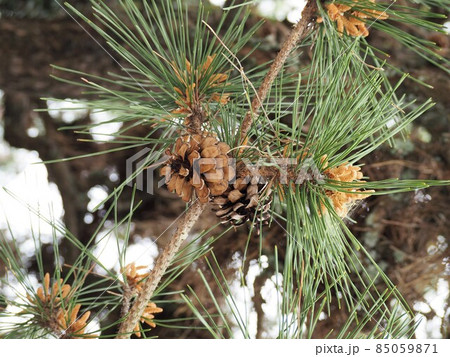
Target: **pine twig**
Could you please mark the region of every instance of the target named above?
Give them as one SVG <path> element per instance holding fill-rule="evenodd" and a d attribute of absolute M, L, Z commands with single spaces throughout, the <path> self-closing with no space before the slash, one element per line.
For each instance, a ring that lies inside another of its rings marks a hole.
<path fill-rule="evenodd" d="M 197 221 L 206 206 L 198 201 L 191 205 L 180 222 L 175 233 L 156 261 L 155 266 L 149 275 L 148 279 L 143 284 L 142 289 L 133 304 L 128 314 L 125 319 L 121 324 L 119 328 L 119 332 L 116 338 L 121 339 L 129 338 L 143 313 L 157 286 L 168 267 L 184 241 L 187 237 L 191 229 Z"/>
<path fill-rule="evenodd" d="M 309 24 L 316 15 L 317 9 L 316 0 L 309 0 L 302 12 L 301 18 L 299 21 L 291 31 L 288 37 L 283 44 L 281 49 L 271 66 L 255 96 L 251 104 L 251 108 L 247 113 L 241 125 L 240 140 L 241 144 L 246 138 L 254 118 L 256 117 L 275 79 L 279 73 L 292 50 L 298 42 L 305 38 Z"/>
<path fill-rule="evenodd" d="M 121 314 L 121 318 L 123 318 L 128 314 L 131 302 L 132 296 L 132 291 L 129 286 L 124 286 L 124 292 L 122 296 L 122 306 L 120 316 Z"/>

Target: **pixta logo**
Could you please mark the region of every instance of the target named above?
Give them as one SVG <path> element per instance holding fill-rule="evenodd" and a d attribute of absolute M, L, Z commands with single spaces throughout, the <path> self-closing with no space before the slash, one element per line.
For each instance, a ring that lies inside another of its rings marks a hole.
<path fill-rule="evenodd" d="M 156 179 L 157 188 L 162 187 L 165 183 L 165 178 L 160 178 L 159 171 L 161 167 L 165 164 L 170 157 L 167 154 L 158 159 L 159 153 L 152 152 L 152 150 L 148 148 L 144 148 L 126 160 L 126 171 L 127 185 L 132 187 L 135 183 L 137 189 L 145 192 L 149 194 L 154 194 L 155 184 L 154 185 Z"/>
<path fill-rule="evenodd" d="M 222 169 L 224 164 L 222 159 L 212 158 L 199 158 L 193 159 L 189 165 L 182 160 L 178 159 L 174 161 L 170 156 L 164 155 L 159 158 L 160 153 L 156 153 L 148 148 L 144 148 L 126 160 L 126 169 L 127 185 L 132 186 L 135 184 L 138 190 L 153 194 L 155 188 L 160 188 L 171 181 L 173 171 L 179 177 L 190 182 L 195 187 L 201 187 L 205 182 L 215 183 L 224 181 L 233 184 L 235 180 L 236 166 L 236 159 L 229 158 L 227 164 L 228 169 L 226 174 Z M 246 182 L 257 179 L 259 184 L 266 184 L 266 178 L 260 172 L 264 166 L 276 166 L 278 173 L 278 178 L 280 183 L 285 185 L 290 184 L 300 185 L 307 181 L 314 181 L 318 183 L 323 183 L 324 179 L 312 158 L 308 158 L 299 163 L 297 158 L 271 158 L 261 159 L 256 162 L 251 162 L 243 157 L 242 162 L 245 168 L 246 176 L 241 178 Z M 160 170 L 166 164 L 169 169 L 164 170 L 161 178 Z"/>

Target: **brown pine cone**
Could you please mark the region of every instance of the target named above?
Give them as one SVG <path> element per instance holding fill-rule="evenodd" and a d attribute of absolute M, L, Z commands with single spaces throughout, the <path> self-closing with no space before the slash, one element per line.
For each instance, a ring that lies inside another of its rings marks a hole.
<path fill-rule="evenodd" d="M 160 174 L 166 176 L 166 183 L 168 188 L 171 192 L 175 191 L 185 202 L 190 202 L 194 190 L 200 202 L 204 203 L 208 202 L 211 196 L 217 196 L 223 194 L 228 188 L 230 180 L 234 178 L 235 172 L 233 166 L 229 164 L 227 152 L 231 149 L 226 143 L 220 142 L 214 137 L 209 135 L 205 136 L 199 135 L 187 135 L 177 139 L 173 152 L 167 149 L 166 154 L 171 156 L 166 166 L 161 169 Z"/>
<path fill-rule="evenodd" d="M 267 187 L 267 184 L 259 184 L 259 177 L 254 177 L 249 181 L 244 178 L 240 178 L 225 192 L 220 196 L 214 198 L 212 202 L 220 207 L 216 211 L 216 216 L 222 219 L 222 223 L 229 223 L 236 227 L 243 225 L 246 221 L 259 222 L 263 221 L 263 224 L 267 224 L 270 215 L 268 212 L 271 202 L 271 189 Z"/>

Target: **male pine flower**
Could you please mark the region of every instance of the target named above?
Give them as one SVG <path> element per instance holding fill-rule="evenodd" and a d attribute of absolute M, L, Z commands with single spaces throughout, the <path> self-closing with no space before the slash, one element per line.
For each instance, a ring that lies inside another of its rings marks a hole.
<path fill-rule="evenodd" d="M 147 266 L 136 266 L 134 262 L 125 266 L 122 271 L 126 276 L 126 280 L 129 287 L 134 290 L 138 291 L 138 292 L 142 290 L 142 286 L 141 283 L 147 276 L 148 278 L 148 273 L 142 274 L 138 273 L 139 270 L 142 270 L 147 268 Z"/>
<path fill-rule="evenodd" d="M 131 290 L 133 296 L 142 290 L 142 286 L 143 280 L 149 276 L 149 273 L 141 274 L 137 272 L 147 268 L 147 266 L 136 266 L 134 262 L 132 262 L 124 267 L 122 271 L 126 276 L 126 281 L 128 286 Z M 140 318 L 141 323 L 145 323 L 154 329 L 157 325 L 153 322 L 154 314 L 159 313 L 163 311 L 163 309 L 156 306 L 156 304 L 149 301 L 143 313 Z M 141 337 L 141 335 L 139 323 L 137 323 L 133 330 L 134 334 L 138 337 Z"/>
<path fill-rule="evenodd" d="M 62 285 L 63 279 L 59 279 L 59 281 L 55 281 L 50 289 L 50 276 L 47 272 L 44 277 L 43 286 L 38 288 L 35 297 L 27 295 L 27 299 L 30 301 L 31 305 L 24 313 L 30 313 L 34 315 L 38 324 L 43 327 L 50 330 L 60 338 L 93 338 L 97 335 L 85 335 L 84 332 L 90 315 L 90 311 L 85 312 L 80 318 L 78 314 L 82 304 L 77 304 L 70 310 L 68 306 L 69 299 L 73 292 L 72 287 L 68 284 Z"/>
<path fill-rule="evenodd" d="M 140 319 L 141 323 L 145 323 L 151 327 L 155 329 L 156 325 L 153 321 L 155 313 L 159 313 L 163 311 L 163 309 L 158 307 L 155 303 L 151 302 L 149 302 L 144 310 L 144 311 Z M 134 332 L 134 333 L 137 337 L 141 337 L 140 326 L 139 328 L 139 323 L 135 325 Z"/>
<path fill-rule="evenodd" d="M 85 312 L 82 316 L 78 317 L 78 314 L 82 304 L 77 304 L 70 310 L 66 310 L 60 309 L 58 313 L 57 318 L 58 324 L 63 331 L 62 338 L 70 338 L 74 339 L 83 338 L 91 338 L 98 337 L 95 335 L 86 335 L 84 334 L 87 323 L 91 313 L 90 311 Z"/>
<path fill-rule="evenodd" d="M 367 190 L 363 191 L 355 189 L 349 189 L 343 192 L 341 191 L 333 191 L 327 190 L 326 195 L 330 200 L 337 214 L 341 217 L 345 217 L 355 202 L 371 195 L 367 193 L 376 192 L 373 190 Z M 360 167 L 354 166 L 347 164 L 343 164 L 337 167 L 325 169 L 324 173 L 328 179 L 338 181 L 351 183 L 352 182 L 365 182 L 361 180 L 363 176 Z M 323 203 L 320 211 L 325 212 L 326 208 Z"/>
<path fill-rule="evenodd" d="M 59 282 L 55 282 L 50 290 L 50 276 L 47 272 L 44 277 L 43 287 L 39 287 L 36 292 L 37 299 L 27 295 L 27 299 L 33 304 L 35 305 L 39 303 L 44 307 L 53 304 L 59 304 L 61 300 L 66 298 L 71 290 L 71 286 L 68 284 L 61 285 L 64 279 L 60 279 Z"/>
<path fill-rule="evenodd" d="M 208 104 L 214 102 L 223 105 L 229 101 L 229 94 L 220 92 L 220 87 L 224 87 L 227 83 L 228 75 L 224 73 L 211 73 L 211 66 L 216 54 L 208 56 L 204 63 L 199 66 L 199 68 L 193 69 L 190 62 L 186 59 L 185 62 L 185 70 L 180 70 L 173 62 L 172 67 L 180 83 L 178 87 L 173 87 L 178 96 L 177 105 L 179 107 L 172 112 L 176 114 L 187 114 L 185 125 L 189 125 L 190 116 L 196 112 L 208 106 Z"/>
<path fill-rule="evenodd" d="M 334 22 L 336 22 L 338 34 L 339 33 L 341 37 L 345 30 L 346 33 L 351 36 L 368 36 L 369 32 L 366 26 L 364 19 L 384 20 L 390 17 L 384 12 L 371 9 L 365 9 L 358 11 L 352 11 L 353 7 L 343 4 L 337 2 L 333 2 L 325 5 L 329 19 Z M 323 22 L 323 18 L 318 16 L 317 21 L 319 23 Z M 375 0 L 369 0 L 370 2 L 375 3 Z M 358 0 L 353 0 L 356 4 Z"/>

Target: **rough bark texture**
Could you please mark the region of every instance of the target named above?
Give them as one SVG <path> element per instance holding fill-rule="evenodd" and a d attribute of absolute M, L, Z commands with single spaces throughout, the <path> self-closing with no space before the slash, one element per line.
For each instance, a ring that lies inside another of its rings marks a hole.
<path fill-rule="evenodd" d="M 242 143 L 245 139 L 255 117 L 256 118 L 261 107 L 269 92 L 273 82 L 280 72 L 289 55 L 298 43 L 300 41 L 306 36 L 308 28 L 311 24 L 311 21 L 315 18 L 317 9 L 316 0 L 309 0 L 303 10 L 301 18 L 291 31 L 289 35 L 271 66 L 256 94 L 251 104 L 251 109 L 246 115 L 242 123 L 240 130 L 240 140 Z"/>
<path fill-rule="evenodd" d="M 178 227 L 173 236 L 157 259 L 155 266 L 150 273 L 135 301 L 127 316 L 121 325 L 117 337 L 119 339 L 124 339 L 129 338 L 142 315 L 144 310 L 153 294 L 162 277 L 171 263 L 173 259 L 195 224 L 207 205 L 196 201 L 189 208 L 183 218 L 181 218 Z"/>

